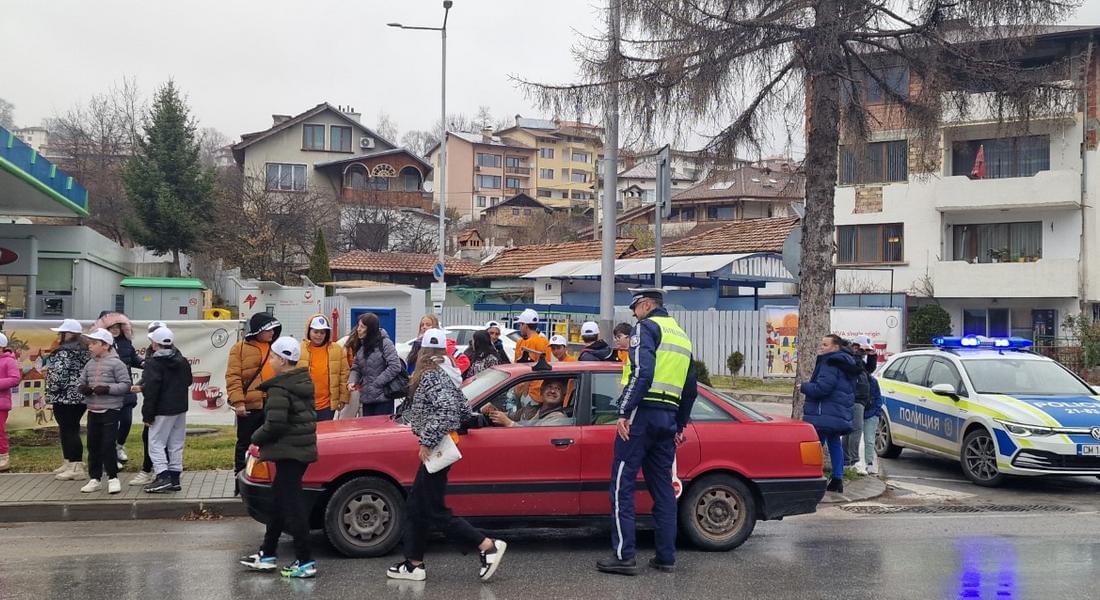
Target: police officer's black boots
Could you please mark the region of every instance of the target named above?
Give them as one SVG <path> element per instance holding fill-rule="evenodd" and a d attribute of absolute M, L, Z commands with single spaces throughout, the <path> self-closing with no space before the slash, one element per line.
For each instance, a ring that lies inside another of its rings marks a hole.
<path fill-rule="evenodd" d="M 637 567 L 635 559 L 621 560 L 613 556 L 612 557 L 601 559 L 597 561 L 597 569 L 601 572 L 633 576 L 637 574 Z"/>

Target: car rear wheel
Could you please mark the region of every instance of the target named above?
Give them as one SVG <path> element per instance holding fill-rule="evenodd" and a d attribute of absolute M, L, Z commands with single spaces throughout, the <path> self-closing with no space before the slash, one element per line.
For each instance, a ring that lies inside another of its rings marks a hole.
<path fill-rule="evenodd" d="M 875 451 L 877 456 L 885 458 L 897 458 L 901 453 L 903 448 L 893 444 L 888 421 L 883 415 L 880 415 L 875 434 Z"/>
<path fill-rule="evenodd" d="M 742 481 L 730 475 L 715 474 L 707 476 L 693 482 L 680 502 L 679 515 L 683 533 L 696 547 L 708 551 L 727 551 L 738 547 L 751 535 L 756 523 L 756 508 L 752 493 Z"/>
<path fill-rule="evenodd" d="M 998 471 L 996 446 L 992 436 L 984 427 L 972 431 L 965 436 L 960 461 L 964 475 L 974 483 L 981 486 L 994 487 L 1003 483 L 1007 476 Z"/>
<path fill-rule="evenodd" d="M 348 557 L 376 557 L 388 554 L 399 543 L 405 508 L 404 499 L 395 487 L 386 480 L 375 477 L 358 477 L 341 485 L 328 501 L 325 511 L 324 524 L 326 535 L 335 548 Z"/>

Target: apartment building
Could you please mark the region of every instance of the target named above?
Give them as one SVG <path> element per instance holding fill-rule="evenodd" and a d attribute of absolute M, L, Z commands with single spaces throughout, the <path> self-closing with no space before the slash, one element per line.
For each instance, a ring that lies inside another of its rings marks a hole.
<path fill-rule="evenodd" d="M 551 120 L 528 118 L 516 115 L 514 126 L 498 131 L 497 136 L 537 149 L 533 166 L 532 177 L 535 198 L 540 202 L 555 209 L 568 209 L 574 206 L 588 208 L 595 197 L 598 161 L 603 157 L 602 127 L 577 121 Z"/>
<path fill-rule="evenodd" d="M 999 119 L 990 111 L 945 115 L 931 167 L 917 152 L 911 134 L 900 127 L 881 91 L 866 85 L 862 98 L 881 119 L 868 144 L 842 145 L 835 201 L 837 293 L 908 292 L 911 305 L 934 300 L 950 312 L 955 334 L 1039 336 L 1061 336 L 1064 317 L 1085 310 L 1100 318 L 1100 225 L 1096 204 L 1100 187 L 1100 162 L 1097 150 L 1097 82 L 1100 72 L 1093 40 L 1100 27 L 1051 27 L 1038 37 L 1021 59 L 1033 64 L 1061 65 L 1056 81 L 1067 81 L 1065 109 L 1029 119 Z M 903 66 L 883 64 L 880 76 L 902 94 L 919 94 L 920 82 Z"/>
<path fill-rule="evenodd" d="M 447 207 L 457 209 L 463 222 L 479 221 L 486 209 L 497 205 L 519 194 L 533 195 L 533 185 L 536 151 L 534 146 L 494 134 L 490 127 L 476 133 L 450 131 L 446 133 L 447 153 Z M 428 160 L 435 170 L 439 168 L 440 145 L 436 144 L 428 153 Z M 438 202 L 441 192 L 438 177 L 434 183 L 433 199 Z"/>

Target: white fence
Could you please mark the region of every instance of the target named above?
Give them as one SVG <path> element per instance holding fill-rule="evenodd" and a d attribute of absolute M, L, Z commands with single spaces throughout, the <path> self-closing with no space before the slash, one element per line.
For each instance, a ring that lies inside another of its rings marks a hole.
<path fill-rule="evenodd" d="M 706 364 L 710 373 L 716 375 L 730 375 L 725 360 L 735 351 L 740 351 L 744 357 L 744 365 L 739 373 L 744 376 L 762 378 L 766 371 L 765 337 L 763 315 L 760 311 L 670 311 L 670 315 L 675 318 L 693 342 L 695 357 Z M 492 319 L 503 320 L 506 315 L 483 311 L 474 311 L 469 307 L 444 307 L 442 319 L 444 325 L 463 325 L 482 324 Z M 635 323 L 629 312 L 621 310 L 616 313 L 617 322 Z M 594 315 L 575 315 L 574 321 L 581 321 L 596 317 Z"/>

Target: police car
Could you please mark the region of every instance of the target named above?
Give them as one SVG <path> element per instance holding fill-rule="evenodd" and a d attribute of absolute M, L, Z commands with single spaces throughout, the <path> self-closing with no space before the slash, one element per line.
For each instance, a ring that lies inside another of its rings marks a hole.
<path fill-rule="evenodd" d="M 983 338 L 970 336 L 936 338 L 934 349 L 905 352 L 893 356 L 877 374 L 885 406 L 875 440 L 876 455 L 893 459 L 906 447 L 960 461 L 965 476 L 980 486 L 996 486 L 1012 475 L 1100 475 L 1100 398 L 1097 391 L 1056 361 L 1029 351 L 1031 341 L 1020 338 Z"/>

